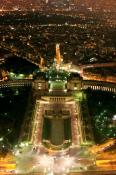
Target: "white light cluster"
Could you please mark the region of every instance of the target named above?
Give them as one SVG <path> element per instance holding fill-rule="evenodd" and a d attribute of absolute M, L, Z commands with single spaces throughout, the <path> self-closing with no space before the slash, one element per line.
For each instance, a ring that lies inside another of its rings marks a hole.
<path fill-rule="evenodd" d="M 70 157 L 67 155 L 62 154 L 60 155 L 51 155 L 43 153 L 38 148 L 37 152 L 32 151 L 26 152 L 21 152 L 21 154 L 20 155 L 18 149 L 16 153 L 17 154 L 15 154 L 17 158 L 17 169 L 16 171 L 18 175 L 18 173 L 22 173 L 37 172 L 39 170 L 41 170 L 49 175 L 56 173 L 61 174 L 63 174 L 69 171 L 69 170 L 72 166 L 74 162 L 74 157 Z M 30 167 L 32 168 L 29 168 Z"/>
<path fill-rule="evenodd" d="M 116 113 L 113 117 L 114 122 L 116 119 Z"/>
<path fill-rule="evenodd" d="M 39 145 L 39 146 L 33 149 L 30 149 L 30 150 L 26 148 L 26 151 L 24 148 L 24 152 L 22 149 L 21 153 L 17 152 L 19 154 L 14 154 L 16 155 L 17 163 L 17 168 L 16 170 L 17 174 L 30 173 L 38 173 L 39 171 L 42 172 L 46 173 L 48 175 L 60 174 L 61 175 L 68 173 L 73 168 L 78 168 L 85 165 L 81 165 L 81 164 L 78 160 L 80 159 L 76 158 L 79 156 L 77 152 L 83 152 L 72 147 L 71 150 L 68 152 L 65 151 L 67 150 L 56 152 L 46 152 L 46 149 Z"/>

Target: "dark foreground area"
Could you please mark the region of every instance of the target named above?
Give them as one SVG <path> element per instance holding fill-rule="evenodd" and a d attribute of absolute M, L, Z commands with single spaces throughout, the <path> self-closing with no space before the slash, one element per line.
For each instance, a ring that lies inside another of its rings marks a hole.
<path fill-rule="evenodd" d="M 29 87 L 20 87 L 18 88 L 10 88 L 0 89 L 0 139 L 1 137 L 0 144 L 0 152 L 4 153 L 3 154 L 7 152 L 7 150 L 12 149 L 12 145 L 13 147 L 16 143 L 17 144 L 19 138 L 20 132 L 24 119 L 26 109 L 29 95 L 30 89 Z"/>

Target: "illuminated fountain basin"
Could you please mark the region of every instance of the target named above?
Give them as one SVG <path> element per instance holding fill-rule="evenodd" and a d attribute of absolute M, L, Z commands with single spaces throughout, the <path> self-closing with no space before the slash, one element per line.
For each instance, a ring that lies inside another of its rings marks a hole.
<path fill-rule="evenodd" d="M 76 170 L 77 172 L 80 171 L 84 171 L 88 169 L 89 167 L 94 166 L 95 161 L 94 156 L 90 154 L 90 153 L 86 147 L 80 147 L 72 146 L 66 150 L 56 151 L 49 150 L 44 147 L 41 145 L 40 145 L 33 148 L 29 147 L 27 147 L 15 150 L 16 162 L 16 173 L 18 174 L 25 173 L 35 173 L 40 172 L 48 174 L 46 175 L 51 175 L 58 174 L 63 175 L 71 171 Z"/>

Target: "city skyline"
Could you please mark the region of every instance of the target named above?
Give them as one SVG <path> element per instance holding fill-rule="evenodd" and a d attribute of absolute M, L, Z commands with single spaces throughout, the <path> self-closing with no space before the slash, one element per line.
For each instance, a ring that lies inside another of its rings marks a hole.
<path fill-rule="evenodd" d="M 57 5 L 64 8 L 65 10 L 66 6 L 66 5 L 70 6 L 74 5 L 78 7 L 80 6 L 84 7 L 83 6 L 90 8 L 97 9 L 101 8 L 102 9 L 112 9 L 110 10 L 114 9 L 115 6 L 116 8 L 116 5 L 115 0 L 95 0 L 97 1 L 93 0 L 82 0 L 84 1 L 78 0 L 80 1 L 74 0 L 68 0 L 70 1 L 64 0 L 59 1 L 53 0 L 35 0 L 37 1 L 29 0 L 20 0 L 22 1 L 14 0 L 1 0 L 0 7 L 1 11 L 2 9 L 11 10 L 25 10 L 32 9 L 31 10 L 33 9 L 40 10 L 40 6 L 41 7 L 45 6 L 47 9 L 46 5 L 52 8 L 53 7 L 57 8 L 56 7 Z M 31 5 L 31 8 L 30 7 Z"/>
<path fill-rule="evenodd" d="M 87 174 L 92 175 L 109 175 L 116 174 L 116 39 L 116 5 L 115 0 L 37 0 L 0 0 L 0 95 L 0 174 L 25 174 L 29 175 L 36 173 L 39 175 L 83 175 Z"/>

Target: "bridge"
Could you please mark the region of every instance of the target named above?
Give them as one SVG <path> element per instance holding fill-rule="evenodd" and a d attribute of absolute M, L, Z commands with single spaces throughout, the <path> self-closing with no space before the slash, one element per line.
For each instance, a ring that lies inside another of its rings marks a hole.
<path fill-rule="evenodd" d="M 116 62 L 109 62 L 105 63 L 97 63 L 91 64 L 79 65 L 78 68 L 79 66 L 81 76 L 83 76 L 84 71 L 85 69 L 94 68 L 108 67 L 116 67 Z"/>
<path fill-rule="evenodd" d="M 31 63 L 37 66 L 39 66 L 39 61 L 38 63 L 32 60 L 27 56 L 22 55 L 21 53 L 19 54 L 18 52 L 14 51 L 12 51 L 12 49 L 8 47 L 4 47 L 6 48 L 3 47 L 4 49 L 10 53 L 5 54 L 4 57 L 5 58 L 11 57 L 14 56 L 21 57 L 21 58 L 26 60 Z"/>
<path fill-rule="evenodd" d="M 89 68 L 103 67 L 115 67 L 116 66 L 116 62 L 109 62 L 105 63 L 97 63 L 89 64 L 81 65 L 80 68 L 84 69 L 82 70 Z"/>

